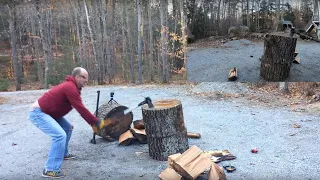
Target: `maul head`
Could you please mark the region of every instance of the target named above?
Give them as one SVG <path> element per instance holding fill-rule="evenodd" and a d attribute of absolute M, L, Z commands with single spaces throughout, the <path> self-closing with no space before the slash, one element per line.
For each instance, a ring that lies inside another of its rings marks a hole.
<path fill-rule="evenodd" d="M 146 97 L 145 100 L 138 104 L 138 106 L 140 106 L 144 104 L 148 104 L 149 109 L 150 108 L 153 108 L 154 106 L 152 103 L 152 101 L 150 97 Z"/>

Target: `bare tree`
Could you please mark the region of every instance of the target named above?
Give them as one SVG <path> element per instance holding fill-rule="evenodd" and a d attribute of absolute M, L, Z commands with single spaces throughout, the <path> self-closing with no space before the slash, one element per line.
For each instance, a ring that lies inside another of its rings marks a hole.
<path fill-rule="evenodd" d="M 40 82 L 40 87 L 41 89 L 45 87 L 44 77 L 43 74 L 42 61 L 40 57 L 40 45 L 41 41 L 40 40 L 40 36 L 38 36 L 38 32 L 36 31 L 35 20 L 34 16 L 35 17 L 34 13 L 32 13 L 31 18 L 30 16 L 31 30 L 32 36 L 30 37 L 32 40 L 33 46 L 32 48 L 34 53 L 37 60 L 36 62 L 37 66 L 37 76 Z M 35 12 L 35 7 L 32 5 L 30 9 L 30 13 L 31 12 Z"/>
<path fill-rule="evenodd" d="M 14 67 L 14 72 L 16 85 L 16 89 L 17 91 L 21 90 L 22 78 L 22 73 L 21 62 L 18 58 L 17 53 L 17 39 L 16 30 L 17 26 L 16 19 L 16 2 L 14 1 L 7 5 L 7 7 L 9 11 L 9 27 L 11 40 L 12 56 Z"/>
<path fill-rule="evenodd" d="M 167 0 L 161 0 L 160 3 L 160 9 L 161 27 L 161 49 L 162 67 L 162 82 L 164 83 L 168 83 L 169 79 L 168 74 L 167 55 L 167 33 L 168 29 L 166 25 L 167 24 L 166 20 L 167 8 Z"/>
<path fill-rule="evenodd" d="M 143 31 L 141 30 L 142 26 L 141 13 L 141 4 L 140 0 L 136 0 L 137 9 L 138 19 L 138 83 L 141 84 L 142 84 L 142 43 Z"/>
<path fill-rule="evenodd" d="M 44 5 L 44 7 L 41 7 L 40 2 L 41 1 L 37 0 L 36 5 L 37 3 L 36 7 L 38 15 L 40 34 L 42 46 L 44 52 L 45 66 L 45 88 L 49 88 L 49 81 L 53 74 L 53 64 L 52 47 L 51 42 L 52 38 L 51 29 L 51 8 L 52 8 L 48 2 L 48 0 L 45 0 Z"/>
<path fill-rule="evenodd" d="M 152 0 L 148 0 L 148 14 L 149 30 L 149 69 L 148 73 L 151 81 L 155 80 L 154 79 L 154 60 L 153 43 L 153 31 L 152 14 L 152 8 L 151 3 L 152 5 Z"/>

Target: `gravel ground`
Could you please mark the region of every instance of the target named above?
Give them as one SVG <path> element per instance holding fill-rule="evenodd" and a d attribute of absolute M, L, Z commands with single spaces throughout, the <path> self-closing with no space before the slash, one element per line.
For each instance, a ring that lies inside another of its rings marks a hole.
<path fill-rule="evenodd" d="M 264 54 L 263 42 L 254 42 L 244 39 L 227 42 L 217 48 L 192 48 L 192 43 L 190 50 L 187 54 L 187 77 L 189 82 L 226 82 L 228 74 L 231 68 L 237 67 L 238 71 L 238 82 L 258 82 L 260 79 L 260 70 L 261 62 L 259 59 Z M 287 81 L 292 82 L 320 82 L 320 43 L 298 40 L 296 49 L 299 53 L 297 57 L 301 58 L 301 64 L 293 64 L 290 73 L 290 75 Z"/>
<path fill-rule="evenodd" d="M 220 162 L 219 166 L 232 165 L 238 168 L 234 173 L 226 173 L 228 180 L 250 179 L 320 179 L 320 170 L 317 166 L 320 161 L 319 151 L 320 147 L 319 129 L 320 127 L 319 116 L 311 113 L 293 111 L 289 105 L 274 107 L 264 103 L 248 101 L 248 97 L 254 95 L 243 83 L 202 83 L 198 85 L 166 85 L 116 86 L 88 87 L 83 90 L 82 97 L 86 106 L 93 112 L 95 109 L 97 90 L 101 90 L 100 103 L 108 102 L 110 92 L 115 92 L 115 100 L 122 105 L 133 107 L 145 97 L 149 96 L 154 101 L 161 99 L 177 99 L 181 101 L 183 106 L 184 119 L 186 127 L 190 132 L 198 132 L 202 135 L 200 139 L 189 139 L 189 146 L 196 145 L 203 150 L 222 150 L 227 149 L 238 159 Z M 75 127 L 70 143 L 70 151 L 79 157 L 74 160 L 65 161 L 62 168 L 67 174 L 66 179 L 118 179 L 147 180 L 156 179 L 160 172 L 167 167 L 167 161 L 157 161 L 150 158 L 148 154 L 148 146 L 136 143 L 125 147 L 118 146 L 117 142 L 109 142 L 99 137 L 95 145 L 89 143 L 92 136 L 92 129 L 74 110 L 66 116 L 73 123 Z M 51 139 L 45 135 L 27 120 L 27 115 L 30 104 L 43 94 L 45 90 L 2 93 L 0 95 L 8 100 L 6 104 L 0 105 L 0 179 L 30 179 L 34 180 L 42 179 L 41 172 L 46 159 Z M 143 118 L 140 109 L 133 111 L 134 120 Z M 229 94 L 239 95 L 241 96 L 230 97 L 220 96 L 224 93 Z M 258 148 L 259 152 L 255 155 L 249 151 L 253 148 Z M 292 128 L 293 123 L 301 124 L 301 128 Z"/>

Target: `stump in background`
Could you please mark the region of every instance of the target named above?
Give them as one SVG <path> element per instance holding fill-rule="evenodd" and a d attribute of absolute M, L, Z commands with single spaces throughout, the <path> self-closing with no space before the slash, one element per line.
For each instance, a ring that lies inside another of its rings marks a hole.
<path fill-rule="evenodd" d="M 184 124 L 184 120 L 182 106 L 181 102 L 177 100 L 163 100 L 154 102 L 154 108 L 150 108 L 146 105 L 142 106 L 142 112 L 143 118 L 145 125 L 149 150 L 149 154 L 153 159 L 165 161 L 169 157 L 167 156 L 178 153 L 182 153 L 189 148 L 187 135 L 187 131 Z"/>
<path fill-rule="evenodd" d="M 264 54 L 262 59 L 261 62 L 260 77 L 267 81 L 283 81 L 287 78 L 289 77 L 293 57 L 294 57 L 297 39 L 288 36 L 270 35 L 266 35 L 264 43 Z"/>

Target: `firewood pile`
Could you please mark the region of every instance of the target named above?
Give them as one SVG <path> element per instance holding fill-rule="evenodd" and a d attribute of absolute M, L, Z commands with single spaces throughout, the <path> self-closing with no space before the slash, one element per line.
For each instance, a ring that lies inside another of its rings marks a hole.
<path fill-rule="evenodd" d="M 187 180 L 191 179 L 193 180 L 198 178 L 201 174 L 206 174 L 208 180 L 225 180 L 227 179 L 223 169 L 219 166 L 213 162 L 212 162 L 210 153 L 204 153 L 201 149 L 196 146 L 193 146 L 183 153 L 179 153 L 168 156 L 168 166 L 165 170 L 160 173 L 159 177 L 163 180 L 178 180 L 187 179 Z"/>
<path fill-rule="evenodd" d="M 145 127 L 143 119 L 139 120 L 137 120 L 133 121 L 133 128 L 128 129 L 125 133 L 121 134 L 119 138 L 119 145 L 123 145 L 125 146 L 130 145 L 133 140 L 139 140 L 137 141 L 143 144 L 147 144 L 147 137 L 145 129 Z M 187 137 L 189 138 L 193 138 L 198 139 L 202 136 L 198 133 L 191 132 L 187 132 Z"/>
<path fill-rule="evenodd" d="M 126 145 L 124 146 L 131 144 L 131 142 L 135 139 L 139 141 L 140 143 L 145 144 L 147 143 L 147 138 L 144 124 L 143 120 L 135 120 L 137 121 L 133 121 L 133 128 L 131 128 L 124 133 L 120 135 L 119 140 L 119 145 Z"/>

